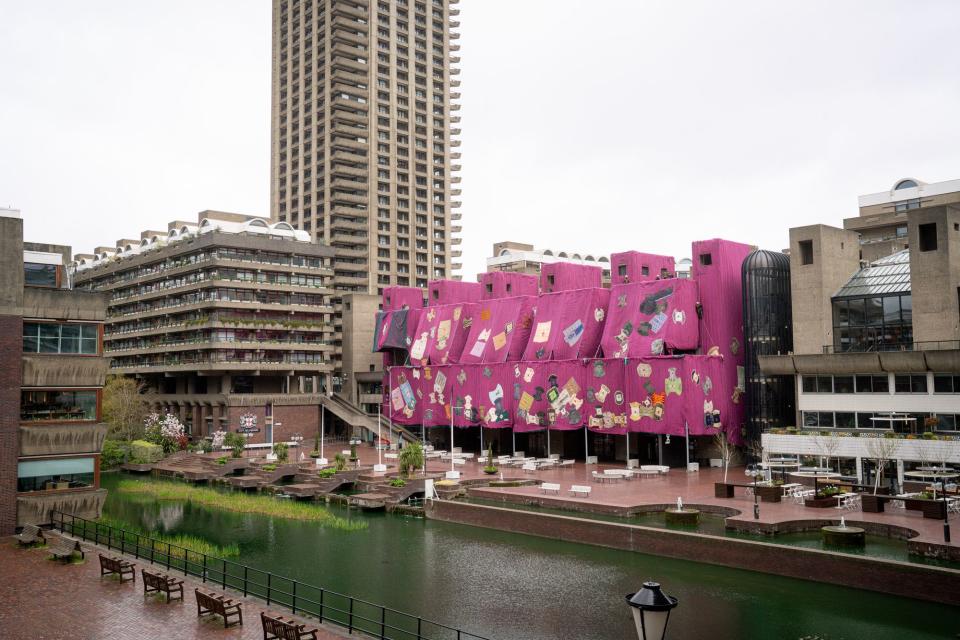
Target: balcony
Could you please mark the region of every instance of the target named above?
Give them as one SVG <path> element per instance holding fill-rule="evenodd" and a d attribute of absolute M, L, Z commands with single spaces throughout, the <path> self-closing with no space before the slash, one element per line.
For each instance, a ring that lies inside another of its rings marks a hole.
<path fill-rule="evenodd" d="M 338 217 L 334 217 L 331 225 L 332 231 L 339 231 L 343 230 L 348 231 L 366 231 L 368 228 L 368 223 L 365 221 L 355 221 Z"/>
<path fill-rule="evenodd" d="M 365 103 L 361 103 L 338 95 L 332 102 L 332 108 L 339 111 L 353 114 L 359 116 L 368 114 L 368 105 Z"/>
<path fill-rule="evenodd" d="M 334 280 L 336 286 L 355 286 L 368 287 L 369 282 L 367 277 L 340 275 L 335 275 Z"/>
<path fill-rule="evenodd" d="M 355 29 L 351 28 L 335 28 L 332 35 L 332 40 L 336 43 L 341 43 L 352 47 L 358 45 L 365 47 L 367 43 L 367 35 L 364 33 L 357 33 Z"/>
<path fill-rule="evenodd" d="M 93 356 L 67 355 L 32 355 L 24 354 L 22 358 L 21 385 L 29 387 L 58 387 L 103 386 L 107 371 L 107 362 L 105 358 Z"/>
<path fill-rule="evenodd" d="M 349 69 L 339 68 L 335 68 L 332 74 L 332 78 L 336 81 L 340 81 L 348 83 L 352 86 L 362 86 L 368 84 L 368 78 L 364 75 L 358 74 Z"/>
<path fill-rule="evenodd" d="M 902 342 L 883 344 L 872 344 L 846 345 L 839 347 L 832 345 L 824 345 L 821 352 L 825 354 L 846 353 L 896 352 L 923 351 L 933 351 L 956 350 L 960 349 L 960 340 L 948 340 L 946 341 L 932 341 Z"/>
<path fill-rule="evenodd" d="M 354 17 L 338 15 L 339 11 L 335 10 L 332 22 L 334 28 L 342 27 L 348 30 L 359 31 L 365 33 L 369 33 L 369 25 L 363 18 L 363 21 L 358 20 Z"/>
<path fill-rule="evenodd" d="M 369 58 L 369 51 L 363 48 L 343 43 L 335 43 L 332 48 L 334 59 L 340 58 L 341 56 L 352 60 Z"/>
<path fill-rule="evenodd" d="M 352 163 L 357 164 L 366 165 L 368 159 L 366 156 L 342 150 L 335 150 L 332 155 L 332 159 L 336 162 Z"/>
<path fill-rule="evenodd" d="M 88 519 L 100 518 L 108 490 L 102 489 L 83 488 L 75 490 L 55 491 L 21 494 L 16 497 L 17 507 L 17 526 L 28 524 L 44 525 L 50 523 L 50 514 L 54 511 L 69 513 Z"/>
<path fill-rule="evenodd" d="M 353 58 L 342 56 L 334 56 L 331 62 L 331 66 L 335 69 L 340 68 L 366 74 L 368 70 L 368 64 L 365 60 L 361 61 Z"/>
<path fill-rule="evenodd" d="M 361 166 L 354 166 L 346 164 L 342 164 L 334 163 L 330 171 L 331 175 L 336 176 L 346 176 L 363 178 L 365 181 L 368 177 L 368 171 L 365 164 Z"/>
<path fill-rule="evenodd" d="M 91 424 L 80 424 L 26 425 L 19 426 L 20 456 L 45 456 L 90 453 L 97 453 L 101 451 L 108 427 L 105 423 Z"/>
<path fill-rule="evenodd" d="M 368 20 L 368 13 L 365 8 L 349 4 L 335 3 L 332 8 L 332 14 L 335 20 L 342 15 L 366 21 Z"/>

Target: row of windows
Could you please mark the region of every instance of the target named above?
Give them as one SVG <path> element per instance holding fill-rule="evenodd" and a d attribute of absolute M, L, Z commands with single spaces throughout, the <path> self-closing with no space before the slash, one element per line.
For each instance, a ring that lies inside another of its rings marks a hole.
<path fill-rule="evenodd" d="M 858 429 L 892 429 L 897 432 L 910 433 L 921 431 L 925 428 L 925 422 L 928 417 L 934 417 L 938 419 L 938 424 L 934 429 L 940 431 L 952 431 L 957 429 L 959 414 L 931 414 L 917 413 L 903 414 L 904 420 L 888 420 L 890 414 L 861 412 L 802 411 L 802 427 L 809 429 L 823 428 Z"/>
<path fill-rule="evenodd" d="M 889 376 L 882 374 L 880 375 L 843 375 L 835 376 L 823 375 L 817 376 L 803 375 L 801 381 L 803 393 L 834 393 L 838 394 L 869 393 L 890 393 Z M 894 393 L 928 393 L 928 377 L 924 374 L 894 374 Z M 933 374 L 933 393 L 960 393 L 960 375 L 946 374 Z"/>
<path fill-rule="evenodd" d="M 67 390 L 58 389 L 54 390 L 21 390 L 20 415 L 21 422 L 77 422 L 96 421 L 99 416 L 99 403 L 100 393 L 96 390 Z"/>
<path fill-rule="evenodd" d="M 99 351 L 99 324 L 63 323 L 46 322 L 41 323 L 25 322 L 23 326 L 23 353 L 61 354 L 75 354 L 96 355 Z"/>
<path fill-rule="evenodd" d="M 31 286 L 54 287 L 59 286 L 59 271 L 60 267 L 56 265 L 24 262 L 24 284 Z"/>
<path fill-rule="evenodd" d="M 82 458 L 61 458 L 42 460 L 26 460 L 18 462 L 17 479 L 17 492 L 66 490 L 92 486 L 95 481 L 95 460 L 92 456 Z"/>

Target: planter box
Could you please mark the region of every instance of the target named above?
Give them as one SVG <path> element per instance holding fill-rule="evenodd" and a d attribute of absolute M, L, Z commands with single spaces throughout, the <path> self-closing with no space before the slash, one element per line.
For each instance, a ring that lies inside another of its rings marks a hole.
<path fill-rule="evenodd" d="M 781 502 L 783 491 L 782 487 L 778 486 L 766 486 L 758 485 L 756 488 L 756 494 L 763 502 Z"/>
<path fill-rule="evenodd" d="M 715 485 L 715 498 L 734 498 L 734 486 L 726 483 L 716 482 Z"/>
<path fill-rule="evenodd" d="M 831 497 L 817 498 L 811 498 L 805 499 L 804 504 L 806 507 L 815 508 L 829 508 L 838 506 L 840 500 L 835 496 L 829 496 Z"/>

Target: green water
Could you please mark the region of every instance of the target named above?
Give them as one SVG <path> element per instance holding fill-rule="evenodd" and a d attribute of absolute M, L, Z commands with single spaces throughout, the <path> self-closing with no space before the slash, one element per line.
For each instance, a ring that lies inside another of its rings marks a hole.
<path fill-rule="evenodd" d="M 682 603 L 671 617 L 670 636 L 676 639 L 795 639 L 816 634 L 827 640 L 884 640 L 952 638 L 960 631 L 960 617 L 952 607 L 902 599 L 868 592 L 682 561 L 408 517 L 339 510 L 340 516 L 366 519 L 370 528 L 358 533 L 319 528 L 314 524 L 212 510 L 181 503 L 134 498 L 110 491 L 104 513 L 158 531 L 198 535 L 220 544 L 238 542 L 241 550 L 240 562 L 475 632 L 496 639 L 538 640 L 636 637 L 623 595 L 636 590 L 644 580 L 655 579 Z M 119 478 L 105 474 L 103 487 L 111 489 Z"/>

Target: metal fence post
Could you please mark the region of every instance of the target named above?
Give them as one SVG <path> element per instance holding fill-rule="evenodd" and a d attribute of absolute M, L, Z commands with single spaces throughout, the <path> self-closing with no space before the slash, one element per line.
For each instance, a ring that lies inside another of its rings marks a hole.
<path fill-rule="evenodd" d="M 269 606 L 271 602 L 270 596 L 271 594 L 271 590 L 272 574 L 268 572 L 267 575 L 267 583 L 266 600 L 266 604 Z"/>
<path fill-rule="evenodd" d="M 352 635 L 353 627 L 353 614 L 354 602 L 353 598 L 349 598 L 349 611 L 348 626 L 348 630 Z"/>
<path fill-rule="evenodd" d="M 293 580 L 292 585 L 292 601 L 291 606 L 293 615 L 296 615 L 296 596 L 297 598 L 296 592 L 297 582 Z"/>
<path fill-rule="evenodd" d="M 319 603 L 320 605 L 319 618 L 319 622 L 322 623 L 324 618 L 323 614 L 324 600 L 324 591 L 322 588 L 320 591 L 320 599 Z"/>
<path fill-rule="evenodd" d="M 381 607 L 381 619 L 380 640 L 384 640 L 385 638 L 384 634 L 385 630 L 385 621 L 386 609 L 383 607 Z"/>
<path fill-rule="evenodd" d="M 207 558 L 206 554 L 203 554 L 202 580 L 202 584 L 206 582 L 207 572 Z"/>
<path fill-rule="evenodd" d="M 224 588 L 225 590 L 226 584 L 226 561 L 225 558 L 222 562 L 222 588 Z"/>
<path fill-rule="evenodd" d="M 418 617 L 417 620 L 417 640 L 422 640 L 421 630 L 422 622 L 422 618 Z"/>
<path fill-rule="evenodd" d="M 248 567 L 244 564 L 243 585 L 243 592 L 245 598 L 247 596 L 248 588 Z"/>
<path fill-rule="evenodd" d="M 166 567 L 168 571 L 169 570 L 171 565 L 171 544 L 167 543 L 166 563 Z"/>

